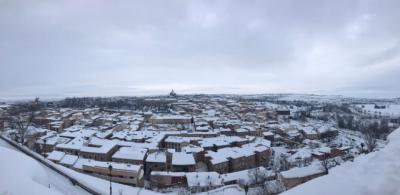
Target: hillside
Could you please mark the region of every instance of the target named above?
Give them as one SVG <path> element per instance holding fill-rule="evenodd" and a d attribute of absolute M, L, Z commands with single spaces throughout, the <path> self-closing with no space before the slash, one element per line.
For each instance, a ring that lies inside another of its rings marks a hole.
<path fill-rule="evenodd" d="M 281 195 L 297 195 L 301 194 L 314 195 L 322 194 L 327 195 L 347 194 L 352 195 L 387 195 L 400 194 L 400 178 L 398 177 L 400 174 L 400 128 L 390 134 L 388 138 L 388 143 L 384 148 L 379 151 L 375 152 L 356 158 L 354 162 L 349 162 L 332 169 L 328 175 L 317 178 L 283 193 Z"/>
<path fill-rule="evenodd" d="M 31 158 L 22 153 L 8 147 L 6 143 L 0 141 L 0 154 L 1 158 L 0 175 L 0 194 L 10 195 L 29 194 L 54 195 L 63 194 L 89 194 L 81 188 L 72 185 L 70 181 Z"/>
<path fill-rule="evenodd" d="M 28 156 L 18 151 L 6 143 L 2 140 L 0 140 L 0 154 L 1 158 L 0 175 L 0 195 L 22 195 L 29 194 L 52 195 L 81 195 L 89 194 L 78 186 L 74 186 L 69 180 L 50 169 Z M 59 165 L 55 165 L 64 172 L 93 189 L 102 194 L 109 194 L 109 182 L 105 180 L 83 174 Z M 157 194 L 159 193 L 140 188 L 114 183 L 113 184 L 113 194 Z"/>

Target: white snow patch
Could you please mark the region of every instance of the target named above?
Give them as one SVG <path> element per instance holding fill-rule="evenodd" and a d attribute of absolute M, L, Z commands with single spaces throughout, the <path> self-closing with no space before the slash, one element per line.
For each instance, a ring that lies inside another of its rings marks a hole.
<path fill-rule="evenodd" d="M 341 165 L 330 170 L 329 174 L 315 179 L 303 184 L 281 194 L 284 195 L 296 195 L 300 194 L 315 195 L 323 194 L 326 195 L 349 194 L 354 195 L 389 195 L 400 194 L 400 154 L 400 127 L 388 136 L 388 145 L 379 151 L 358 157 L 354 162 L 348 162 Z"/>

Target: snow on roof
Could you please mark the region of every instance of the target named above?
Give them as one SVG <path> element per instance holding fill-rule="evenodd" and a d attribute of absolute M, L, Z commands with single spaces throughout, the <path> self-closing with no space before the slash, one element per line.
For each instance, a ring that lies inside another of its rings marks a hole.
<path fill-rule="evenodd" d="M 52 151 L 52 152 L 48 154 L 47 159 L 55 161 L 60 161 L 65 155 L 65 153 L 60 151 Z"/>
<path fill-rule="evenodd" d="M 219 146 L 229 146 L 231 143 L 236 142 L 248 141 L 253 139 L 255 137 L 244 138 L 236 136 L 226 136 L 222 135 L 224 136 L 212 137 L 208 138 L 204 138 L 204 139 L 199 141 L 200 146 L 204 148 L 207 147 L 213 147 L 214 145 Z"/>
<path fill-rule="evenodd" d="M 88 161 L 92 159 L 80 158 L 78 158 L 78 159 L 73 166 L 73 168 L 81 170 L 83 169 L 83 164 L 84 164 Z"/>
<path fill-rule="evenodd" d="M 83 166 L 98 168 L 105 169 L 109 170 L 108 169 L 109 165 L 111 165 L 113 170 L 121 170 L 135 172 L 139 172 L 141 168 L 141 166 L 140 165 L 136 165 L 124 163 L 111 162 L 107 162 L 92 160 L 88 160 L 83 163 Z"/>
<path fill-rule="evenodd" d="M 162 163 L 166 163 L 166 156 L 165 152 L 164 152 L 159 151 L 155 152 L 148 154 L 147 159 L 146 157 L 146 162 Z"/>
<path fill-rule="evenodd" d="M 306 134 L 311 135 L 317 134 L 317 133 L 316 129 L 315 131 L 313 127 L 309 126 L 305 127 L 304 126 L 301 130 Z"/>
<path fill-rule="evenodd" d="M 189 143 L 193 140 L 200 140 L 203 138 L 197 137 L 189 137 L 173 136 L 169 136 L 163 141 L 173 143 Z"/>
<path fill-rule="evenodd" d="M 251 177 L 253 177 L 252 174 L 253 171 L 259 171 L 259 173 L 264 175 L 268 177 L 276 175 L 275 174 L 272 170 L 268 170 L 263 167 L 256 167 L 256 168 L 245 170 L 234 172 L 223 174 L 220 175 L 224 178 L 224 182 L 237 181 L 241 180 L 241 182 L 248 183 L 250 184 Z"/>
<path fill-rule="evenodd" d="M 82 152 L 92 153 L 103 154 L 109 153 L 113 148 L 117 146 L 117 144 L 113 142 L 105 141 L 105 143 L 104 141 L 100 147 L 83 146 L 80 150 Z"/>
<path fill-rule="evenodd" d="M 196 153 L 204 151 L 205 150 L 201 147 L 193 145 L 190 145 L 183 147 L 182 150 L 183 151 L 187 153 Z"/>
<path fill-rule="evenodd" d="M 263 135 L 266 136 L 273 136 L 274 134 L 274 133 L 267 131 L 269 132 L 263 132 Z"/>
<path fill-rule="evenodd" d="M 150 118 L 159 119 L 172 119 L 170 120 L 179 119 L 185 119 L 190 120 L 191 118 L 190 116 L 176 115 L 154 115 Z"/>
<path fill-rule="evenodd" d="M 104 139 L 105 138 L 108 136 L 110 136 L 112 134 L 112 130 L 111 129 L 103 132 L 96 132 L 96 137 Z"/>
<path fill-rule="evenodd" d="M 44 140 L 46 140 L 46 145 L 54 145 L 62 143 L 65 143 L 71 140 L 72 139 L 68 138 L 60 137 L 56 132 L 52 131 L 52 132 L 47 133 L 47 135 L 42 137 L 38 140 L 35 142 L 39 144 L 44 144 Z"/>
<path fill-rule="evenodd" d="M 310 149 L 306 148 L 302 148 L 300 149 L 295 153 L 293 155 L 289 156 L 288 160 L 289 162 L 293 162 L 300 159 L 305 159 L 310 158 L 312 157 L 312 153 Z"/>
<path fill-rule="evenodd" d="M 219 186 L 223 185 L 223 180 L 219 173 L 215 172 L 188 172 L 190 173 L 186 173 L 187 183 L 189 187 L 194 187 L 213 186 Z"/>
<path fill-rule="evenodd" d="M 78 156 L 74 155 L 66 154 L 61 160 L 59 163 L 64 165 L 68 165 L 70 166 L 74 165 L 78 158 Z"/>
<path fill-rule="evenodd" d="M 86 140 L 82 138 L 78 137 L 77 137 L 66 143 L 61 143 L 56 145 L 56 148 L 63 149 L 67 149 L 80 150 L 80 148 L 82 148 L 84 143 L 86 143 Z"/>
<path fill-rule="evenodd" d="M 253 140 L 255 141 L 247 144 L 242 145 L 242 147 L 250 146 L 253 147 L 259 146 L 261 145 L 269 148 L 270 146 L 271 148 L 271 142 L 268 140 L 264 139 L 260 137 L 258 137 Z"/>
<path fill-rule="evenodd" d="M 324 171 L 321 166 L 320 163 L 314 163 L 310 165 L 305 167 L 297 167 L 290 169 L 286 171 L 280 172 L 281 176 L 285 178 L 297 178 L 304 177 L 321 173 L 325 172 Z"/>
<path fill-rule="evenodd" d="M 337 131 L 337 129 L 333 127 L 325 125 L 324 125 L 320 127 L 316 130 L 320 133 L 323 133 L 331 131 Z"/>
<path fill-rule="evenodd" d="M 70 131 L 66 131 L 60 134 L 61 137 L 78 138 L 76 137 L 85 138 L 83 137 L 87 138 L 90 137 L 96 133 L 97 131 L 95 130 L 87 129 L 83 129 L 81 130 L 72 132 Z"/>
<path fill-rule="evenodd" d="M 151 176 L 168 176 L 183 177 L 185 176 L 186 172 L 178 172 L 162 171 L 152 171 L 151 174 Z"/>
<path fill-rule="evenodd" d="M 147 152 L 147 149 L 130 147 L 121 147 L 112 157 L 112 158 L 123 159 L 136 160 L 140 160 L 140 161 L 144 160 L 145 156 Z"/>
<path fill-rule="evenodd" d="M 217 164 L 225 162 L 229 160 L 229 158 L 236 159 L 242 157 L 247 157 L 255 154 L 255 148 L 253 147 L 242 147 L 244 148 L 234 147 L 231 148 L 230 147 L 224 148 L 218 150 L 217 152 L 211 151 L 206 151 L 208 152 L 204 155 L 211 158 L 210 161 L 213 164 Z"/>
<path fill-rule="evenodd" d="M 296 130 L 290 130 L 288 131 L 287 132 L 288 136 L 293 137 L 299 136 L 300 134 L 301 133 Z"/>
<path fill-rule="evenodd" d="M 319 148 L 317 152 L 326 153 L 330 153 L 331 152 L 331 148 L 327 147 L 323 147 Z"/>
<path fill-rule="evenodd" d="M 64 131 L 75 132 L 80 130 L 84 128 L 84 126 L 82 125 L 74 125 L 70 127 L 64 129 Z"/>
<path fill-rule="evenodd" d="M 189 154 L 184 152 L 176 152 L 172 154 L 172 165 L 194 165 L 196 164 L 195 160 L 193 156 L 193 154 Z"/>

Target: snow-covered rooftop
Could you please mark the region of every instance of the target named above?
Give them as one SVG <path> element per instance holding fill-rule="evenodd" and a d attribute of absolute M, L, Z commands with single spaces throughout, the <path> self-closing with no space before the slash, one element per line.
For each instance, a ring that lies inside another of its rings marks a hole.
<path fill-rule="evenodd" d="M 122 147 L 111 157 L 114 158 L 123 159 L 136 160 L 140 160 L 140 161 L 144 160 L 145 156 L 147 152 L 147 149 L 131 147 Z"/>
<path fill-rule="evenodd" d="M 146 159 L 146 162 L 163 163 L 166 163 L 166 156 L 165 152 L 155 152 L 148 154 L 148 155 Z"/>
<path fill-rule="evenodd" d="M 196 164 L 195 159 L 194 160 L 193 154 L 188 154 L 184 152 L 176 152 L 172 154 L 172 165 L 194 165 Z"/>

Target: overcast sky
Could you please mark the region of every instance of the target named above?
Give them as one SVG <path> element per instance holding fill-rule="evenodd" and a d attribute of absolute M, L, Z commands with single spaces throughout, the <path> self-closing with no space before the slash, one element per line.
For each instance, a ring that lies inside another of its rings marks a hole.
<path fill-rule="evenodd" d="M 336 94 L 353 96 L 386 97 L 400 96 L 400 1 L 362 0 L 358 1 L 344 0 L 325 1 L 321 0 L 233 1 L 198 1 L 178 0 L 112 1 L 108 0 L 44 1 L 0 0 L 0 98 L 30 97 L 99 96 L 165 94 L 173 88 L 179 93 L 277 93 L 282 92 Z"/>

